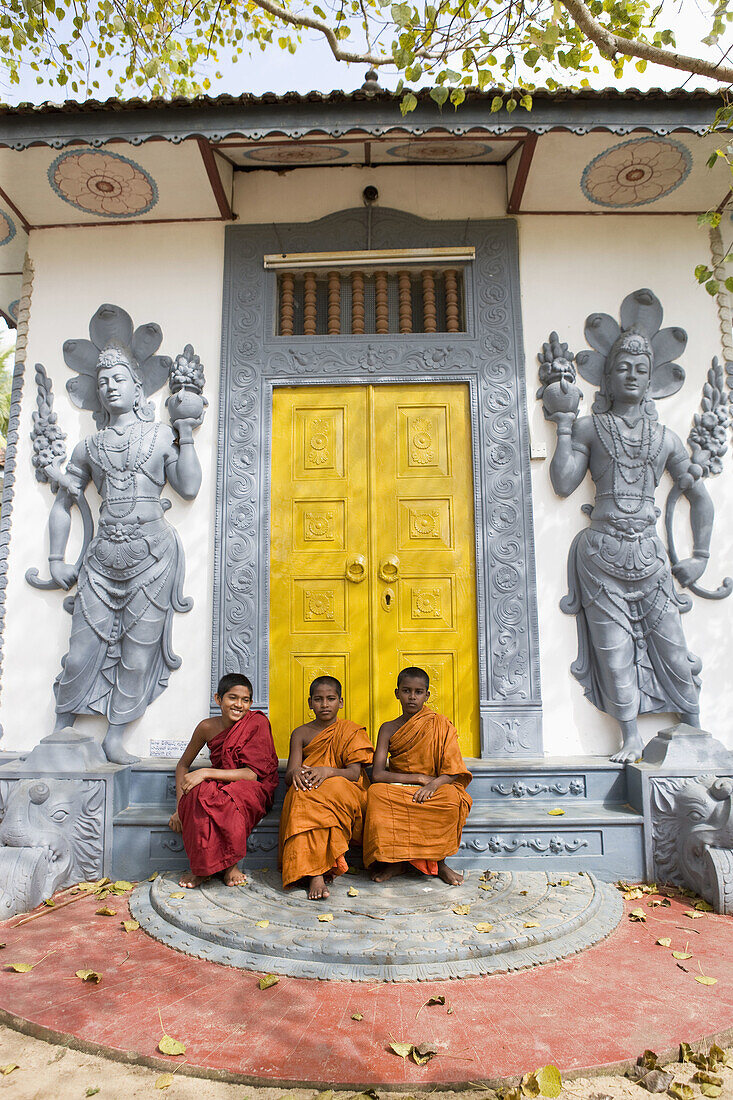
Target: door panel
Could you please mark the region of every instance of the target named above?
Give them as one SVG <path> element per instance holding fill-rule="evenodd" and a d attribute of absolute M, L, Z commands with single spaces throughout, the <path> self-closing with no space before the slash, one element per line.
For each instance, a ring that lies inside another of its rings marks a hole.
<path fill-rule="evenodd" d="M 473 487 L 467 386 L 456 384 L 430 387 L 392 386 L 277 389 L 274 394 L 271 521 L 270 712 L 278 753 L 285 756 L 290 729 L 311 717 L 306 705 L 309 682 L 317 675 L 328 672 L 343 681 L 347 716 L 366 723 L 373 738 L 382 722 L 398 713 L 394 690 L 399 668 L 413 664 L 424 667 L 431 677 L 431 704 L 455 720 L 465 755 L 477 755 L 479 745 Z"/>
<path fill-rule="evenodd" d="M 390 386 L 373 387 L 373 467 L 377 498 L 381 498 L 380 520 L 375 528 L 377 562 L 392 560 L 393 581 L 378 571 L 379 639 L 374 655 L 379 693 L 372 702 L 378 723 L 394 716 L 395 708 L 391 698 L 399 668 L 413 664 L 424 667 L 431 679 L 431 705 L 450 717 L 458 728 L 463 751 L 469 756 L 478 752 L 478 697 L 473 488 L 468 387 L 457 383 L 430 387 Z M 385 592 L 393 593 L 385 608 Z"/>

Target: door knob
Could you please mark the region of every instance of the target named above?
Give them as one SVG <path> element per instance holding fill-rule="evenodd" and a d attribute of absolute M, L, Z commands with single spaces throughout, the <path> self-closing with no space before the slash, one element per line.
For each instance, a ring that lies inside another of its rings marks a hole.
<path fill-rule="evenodd" d="M 360 583 L 364 581 L 366 577 L 366 558 L 362 555 L 355 555 L 346 561 L 345 576 L 347 580 L 353 583 Z"/>
<path fill-rule="evenodd" d="M 397 580 L 399 573 L 399 559 L 396 555 L 391 555 L 382 560 L 379 567 L 378 574 L 379 578 L 385 582 L 390 584 Z"/>

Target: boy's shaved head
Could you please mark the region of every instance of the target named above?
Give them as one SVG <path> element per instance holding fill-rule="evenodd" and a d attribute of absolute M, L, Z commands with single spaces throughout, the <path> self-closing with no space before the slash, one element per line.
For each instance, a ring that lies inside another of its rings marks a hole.
<path fill-rule="evenodd" d="M 337 693 L 340 699 L 342 696 L 342 685 L 338 679 L 329 675 L 323 675 L 315 678 L 312 682 L 309 689 L 309 697 L 312 697 L 316 689 L 321 686 L 332 687 Z"/>
<path fill-rule="evenodd" d="M 222 697 L 235 686 L 240 686 L 249 689 L 250 697 L 253 698 L 253 687 L 248 677 L 240 673 L 230 673 L 224 675 L 219 681 L 216 693 L 220 698 Z"/>
<path fill-rule="evenodd" d="M 426 671 L 416 666 L 411 666 L 401 670 L 398 675 L 397 682 L 397 686 L 399 687 L 404 679 L 409 678 L 418 678 L 423 680 L 426 688 L 428 691 L 430 686 L 429 677 Z"/>

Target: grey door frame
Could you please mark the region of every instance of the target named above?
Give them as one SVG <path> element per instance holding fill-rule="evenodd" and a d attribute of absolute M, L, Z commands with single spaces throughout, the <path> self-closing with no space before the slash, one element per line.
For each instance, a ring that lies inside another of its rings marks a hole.
<path fill-rule="evenodd" d="M 363 249 L 365 242 L 365 211 L 346 210 L 312 223 L 236 226 L 226 229 L 214 562 L 212 656 L 212 692 L 224 671 L 243 671 L 252 678 L 257 704 L 268 709 L 269 530 L 272 394 L 277 386 L 467 383 L 470 395 L 474 511 L 476 527 L 476 585 L 482 758 L 537 756 L 542 754 L 542 737 L 537 606 L 526 393 L 522 348 L 516 224 L 510 219 L 475 222 L 428 222 L 402 212 L 378 208 L 372 211 L 371 239 L 373 248 L 416 248 L 473 244 L 476 254 L 464 277 L 466 331 L 461 333 L 319 336 L 276 336 L 276 275 L 264 269 L 263 256 L 271 253 Z"/>

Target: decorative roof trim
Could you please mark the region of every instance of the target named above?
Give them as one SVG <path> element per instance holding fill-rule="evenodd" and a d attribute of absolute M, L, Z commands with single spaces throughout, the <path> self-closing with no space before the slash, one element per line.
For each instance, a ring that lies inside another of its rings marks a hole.
<path fill-rule="evenodd" d="M 0 108 L 0 145 L 17 150 L 40 144 L 60 149 L 80 141 L 95 148 L 117 139 L 137 146 L 150 140 L 165 140 L 176 144 L 193 137 L 216 143 L 235 136 L 256 141 L 275 134 L 295 140 L 313 135 L 336 139 L 355 132 L 367 139 L 390 135 L 469 134 L 490 135 L 561 132 L 579 134 L 602 131 L 623 136 L 641 132 L 665 135 L 682 132 L 704 134 L 722 98 L 705 92 L 625 92 L 609 89 L 602 92 L 535 92 L 532 112 L 490 113 L 491 92 L 469 92 L 458 112 L 442 113 L 426 91 L 419 93 L 417 108 L 403 119 L 399 112 L 399 95 L 392 93 L 343 92 L 230 97 L 120 102 L 114 101 Z"/>

